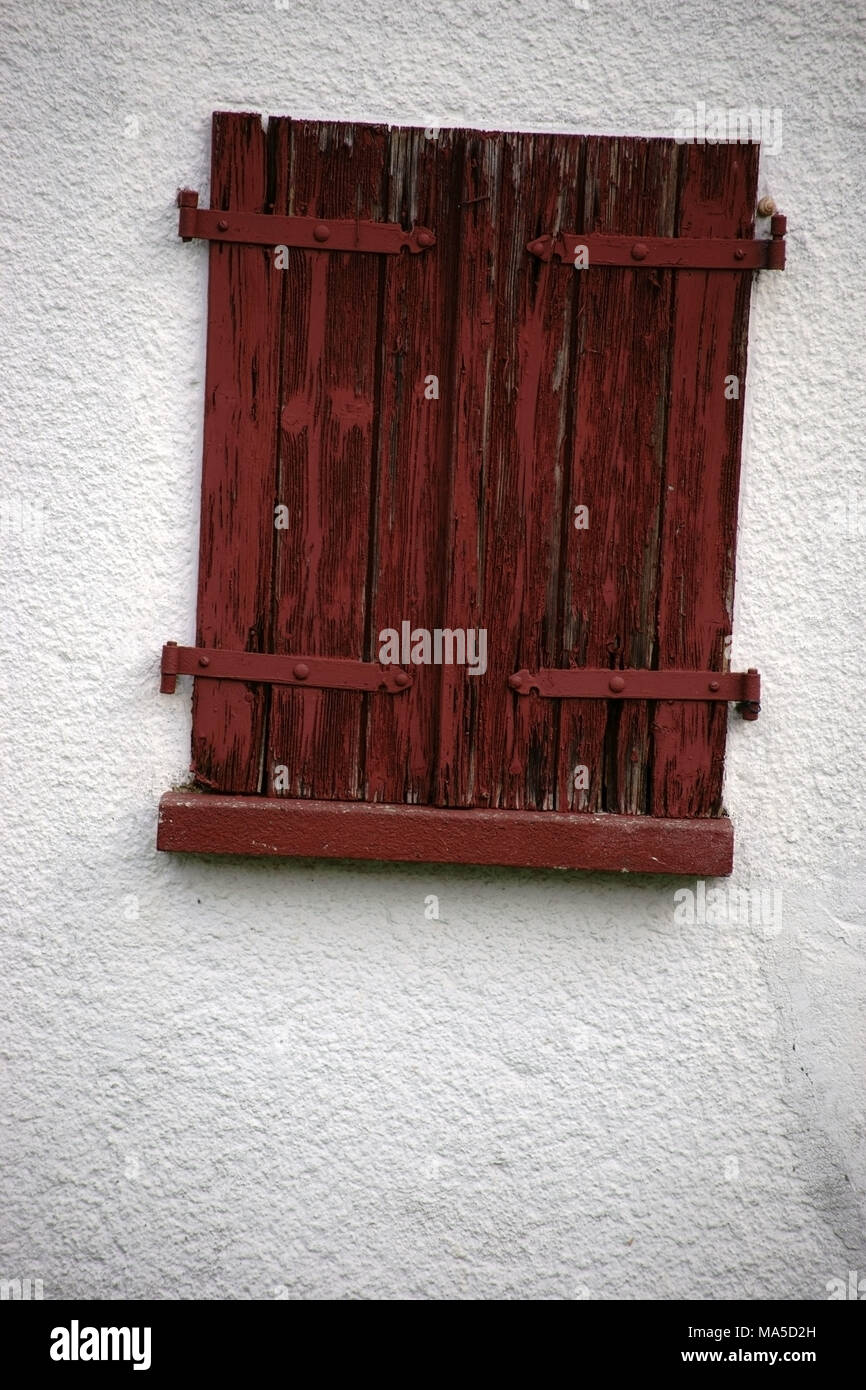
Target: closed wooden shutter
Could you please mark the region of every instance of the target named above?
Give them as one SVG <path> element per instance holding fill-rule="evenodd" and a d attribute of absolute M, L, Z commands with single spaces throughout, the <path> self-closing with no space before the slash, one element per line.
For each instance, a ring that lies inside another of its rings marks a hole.
<path fill-rule="evenodd" d="M 670 140 L 397 128 L 279 119 L 215 113 L 209 224 L 183 195 L 182 231 L 211 238 L 197 650 L 166 657 L 166 689 L 177 671 L 194 673 L 192 791 L 163 798 L 159 846 L 172 849 L 450 860 L 713 873 L 730 871 L 732 837 L 721 803 L 728 702 L 714 698 L 627 698 L 602 684 L 597 699 L 520 692 L 517 674 L 560 671 L 725 673 L 731 610 L 751 270 L 719 258 L 780 264 L 754 237 L 757 145 L 680 145 Z M 458 664 L 407 664 L 412 686 L 396 691 L 305 685 L 294 677 L 214 678 L 219 651 L 344 661 L 368 672 L 378 664 L 382 631 L 412 629 L 487 632 L 487 668 L 479 675 Z M 328 246 L 371 223 L 431 230 L 436 243 L 393 254 Z M 314 219 L 313 232 L 280 249 L 283 219 Z M 590 244 L 588 266 L 568 259 L 570 234 Z M 685 244 L 699 248 L 683 269 L 669 263 Z"/>

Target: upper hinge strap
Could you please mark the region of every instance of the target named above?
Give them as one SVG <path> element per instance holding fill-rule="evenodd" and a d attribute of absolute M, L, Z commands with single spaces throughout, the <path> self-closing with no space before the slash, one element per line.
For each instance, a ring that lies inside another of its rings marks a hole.
<path fill-rule="evenodd" d="M 191 675 L 199 678 L 235 680 L 250 683 L 276 684 L 397 694 L 412 687 L 412 675 L 395 665 L 386 666 L 348 659 L 300 655 L 261 653 L 205 648 L 184 647 L 170 641 L 163 647 L 161 667 L 161 693 L 175 693 L 177 675 Z"/>
<path fill-rule="evenodd" d="M 198 192 L 182 189 L 178 194 L 179 218 L 178 234 L 185 242 L 194 238 L 269 246 L 280 246 L 337 252 L 357 252 L 397 254 L 405 248 L 415 255 L 435 245 L 436 235 L 427 227 L 415 226 L 408 232 L 398 223 L 310 217 L 286 216 L 262 213 L 198 208 Z"/>
<path fill-rule="evenodd" d="M 580 668 L 576 669 L 548 668 L 533 673 L 523 668 L 509 677 L 509 686 L 520 696 L 527 696 L 534 692 L 545 698 L 618 699 L 692 701 L 734 701 L 740 704 L 743 717 L 750 720 L 757 719 L 760 706 L 760 675 L 754 668 L 744 672 L 723 672 L 665 669 L 632 669 Z"/>
<path fill-rule="evenodd" d="M 775 214 L 771 220 L 772 239 L 743 239 L 641 236 L 600 233 L 544 235 L 529 242 L 525 250 L 546 263 L 557 255 L 564 266 L 582 269 L 597 267 L 613 267 L 723 270 L 784 269 L 786 217 Z"/>

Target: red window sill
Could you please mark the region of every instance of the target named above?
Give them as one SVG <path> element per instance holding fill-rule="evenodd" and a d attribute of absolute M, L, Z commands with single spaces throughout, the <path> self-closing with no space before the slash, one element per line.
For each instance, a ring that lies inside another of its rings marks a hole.
<path fill-rule="evenodd" d="M 462 809 L 171 792 L 161 797 L 157 849 L 198 853 L 355 859 L 661 873 L 703 877 L 726 876 L 733 870 L 733 826 L 727 817 L 684 820 L 644 816 L 477 809 Z"/>

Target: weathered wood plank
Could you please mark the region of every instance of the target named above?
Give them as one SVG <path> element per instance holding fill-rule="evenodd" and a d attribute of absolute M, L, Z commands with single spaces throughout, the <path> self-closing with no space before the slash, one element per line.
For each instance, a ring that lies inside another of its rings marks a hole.
<path fill-rule="evenodd" d="M 563 665 L 598 667 L 649 667 L 654 659 L 659 522 L 664 456 L 664 434 L 672 284 L 670 271 L 594 268 L 574 271 L 584 286 L 579 312 L 579 358 L 563 581 Z M 645 809 L 649 724 L 646 702 L 562 701 L 558 807 L 586 811 L 640 812 Z M 588 231 L 672 235 L 675 221 L 678 146 L 671 141 L 589 137 L 582 226 Z M 589 787 L 575 786 L 576 768 L 586 767 Z"/>
<path fill-rule="evenodd" d="M 489 451 L 483 479 L 483 509 L 479 521 L 483 558 L 480 624 L 488 633 L 487 672 L 477 680 L 477 713 L 471 777 L 464 788 L 474 805 L 553 808 L 557 759 L 557 706 L 534 695 L 519 700 L 507 682 L 514 670 L 558 664 L 561 646 L 558 594 L 563 508 L 563 466 L 568 418 L 573 321 L 579 286 L 559 265 L 537 264 L 525 248 L 538 235 L 576 226 L 582 141 L 577 137 L 507 134 L 499 136 L 502 168 L 499 186 L 495 358 L 490 379 Z M 489 215 L 490 204 L 480 204 L 479 216 Z"/>
<path fill-rule="evenodd" d="M 404 255 L 386 260 L 381 342 L 380 421 L 374 514 L 374 551 L 371 569 L 369 660 L 377 659 L 379 633 L 388 628 L 400 632 L 402 622 L 430 630 L 441 624 L 444 581 L 441 553 L 449 464 L 449 360 L 456 241 L 455 190 L 453 186 L 454 132 L 444 130 L 433 136 L 420 129 L 393 129 L 390 134 L 387 218 L 408 227 L 418 223 L 436 231 L 435 249 L 419 256 Z M 435 735 L 441 673 L 435 666 L 414 666 L 412 691 L 398 701 L 374 697 L 368 701 L 365 800 L 420 803 L 432 800 L 436 753 Z"/>
<path fill-rule="evenodd" d="M 483 498 L 489 462 L 491 393 L 499 271 L 498 215 L 502 169 L 501 136 L 473 131 L 455 132 L 462 164 L 455 182 L 460 197 L 452 211 L 459 241 L 458 261 L 454 279 L 454 332 L 450 378 L 448 383 L 451 437 L 448 465 L 447 533 L 443 547 L 443 567 L 446 578 L 444 618 L 448 628 L 481 628 L 483 567 Z M 441 666 L 436 799 L 441 805 L 470 806 L 475 798 L 475 751 L 479 678 L 467 676 L 465 667 Z"/>
<path fill-rule="evenodd" d="M 276 530 L 274 651 L 362 659 L 365 653 L 370 520 L 377 419 L 377 347 L 382 256 L 289 250 L 286 282 L 277 501 L 289 509 L 289 530 Z M 271 701 L 268 791 L 273 794 L 275 765 L 287 768 L 285 791 L 296 797 L 356 798 L 362 795 L 361 748 L 364 695 L 356 692 L 282 689 L 274 690 Z M 276 169 L 279 204 L 288 215 L 381 219 L 385 203 L 386 127 L 293 121 L 290 134 L 289 166 Z"/>
<path fill-rule="evenodd" d="M 461 863 L 718 877 L 731 873 L 733 829 L 726 817 L 693 821 L 639 816 L 581 815 L 534 811 L 443 808 L 176 793 L 161 798 L 158 843 L 159 849 L 199 853 L 370 859 L 441 863 Z"/>
<path fill-rule="evenodd" d="M 659 589 L 658 667 L 724 670 L 724 643 L 731 630 L 735 544 L 751 273 L 679 271 L 676 280 Z M 726 706 L 666 702 L 657 703 L 653 722 L 652 813 L 659 816 L 711 816 L 720 815 L 728 712 Z M 742 236 L 751 234 L 757 182 L 758 145 L 684 145 L 677 234 L 708 236 Z M 734 374 L 739 379 L 739 399 L 726 399 L 726 378 Z"/>
<path fill-rule="evenodd" d="M 197 646 L 263 651 L 271 597 L 272 510 L 278 401 L 278 355 L 281 283 L 266 247 L 211 244 L 209 254 L 208 326 L 206 368 L 197 629 Z M 229 681 L 195 682 L 193 698 L 192 769 L 196 783 L 222 791 L 253 792 L 258 791 L 266 704 L 265 689 Z M 212 121 L 211 206 L 261 212 L 266 208 L 268 178 L 266 140 L 259 115 L 217 112 Z"/>

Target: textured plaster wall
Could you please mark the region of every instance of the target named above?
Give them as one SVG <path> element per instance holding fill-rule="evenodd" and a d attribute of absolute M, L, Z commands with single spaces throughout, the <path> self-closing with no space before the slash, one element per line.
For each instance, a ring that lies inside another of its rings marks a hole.
<path fill-rule="evenodd" d="M 288 1297 L 824 1298 L 827 1280 L 866 1270 L 863 1033 L 866 868 L 863 850 L 864 368 L 862 4 L 547 3 L 300 3 L 4 0 L 2 58 L 2 504 L 3 1021 L 0 1277 L 43 1278 L 45 1296 Z M 738 834 L 736 886 L 782 892 L 780 917 L 747 925 L 688 925 L 674 921 L 675 880 L 307 862 L 256 863 L 156 856 L 154 838 L 158 794 L 187 774 L 189 696 L 157 696 L 157 655 L 164 639 L 193 640 L 207 253 L 175 238 L 177 185 L 207 188 L 210 110 L 219 106 L 312 116 L 671 135 L 678 107 L 779 109 L 782 145 L 763 161 L 761 185 L 790 217 L 789 272 L 759 279 L 754 299 L 734 661 L 765 673 L 766 707 L 757 725 L 731 720 L 727 800 Z M 439 895 L 440 921 L 425 920 L 426 895 Z"/>

